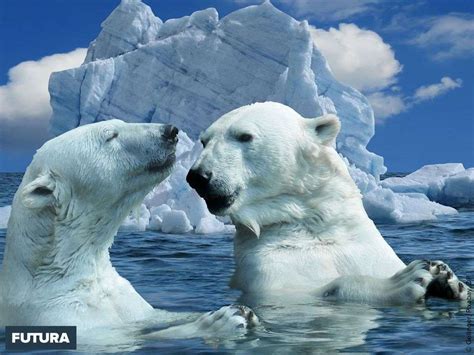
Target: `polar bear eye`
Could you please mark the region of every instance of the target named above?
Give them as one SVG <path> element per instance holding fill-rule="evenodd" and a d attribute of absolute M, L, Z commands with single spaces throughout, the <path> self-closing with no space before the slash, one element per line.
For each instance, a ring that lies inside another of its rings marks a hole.
<path fill-rule="evenodd" d="M 114 139 L 118 137 L 118 135 L 119 135 L 117 131 L 109 130 L 105 130 L 104 133 L 106 138 L 106 142 L 109 142 Z"/>
<path fill-rule="evenodd" d="M 205 145 L 206 147 L 206 142 L 202 139 L 200 141 L 204 149 Z"/>
<path fill-rule="evenodd" d="M 242 133 L 237 136 L 237 140 L 240 142 L 250 142 L 253 138 L 254 137 L 250 134 L 246 133 Z"/>

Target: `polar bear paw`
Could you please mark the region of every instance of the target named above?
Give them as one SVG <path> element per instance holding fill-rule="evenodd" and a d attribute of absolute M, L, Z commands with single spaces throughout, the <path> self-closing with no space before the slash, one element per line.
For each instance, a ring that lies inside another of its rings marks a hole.
<path fill-rule="evenodd" d="M 329 299 L 396 304 L 404 304 L 423 303 L 427 297 L 437 297 L 456 300 L 464 300 L 468 299 L 471 289 L 457 278 L 448 265 L 440 261 L 416 260 L 411 263 L 391 277 L 387 279 L 374 278 L 363 276 L 349 276 L 341 277 L 333 281 L 321 289 L 316 291 L 316 295 Z"/>
<path fill-rule="evenodd" d="M 409 299 L 415 298 L 419 302 L 426 298 L 435 297 L 456 300 L 467 300 L 469 291 L 471 292 L 470 288 L 464 283 L 460 281 L 447 264 L 441 261 L 416 260 L 409 264 L 407 267 L 390 278 L 396 287 L 403 295 Z"/>
<path fill-rule="evenodd" d="M 237 336 L 244 335 L 247 330 L 259 324 L 258 318 L 250 308 L 242 305 L 233 305 L 223 307 L 216 311 L 206 313 L 202 315 L 194 321 L 156 331 L 146 335 L 144 337 L 155 339 L 163 338 L 170 339 L 184 339 L 200 337 L 207 339 L 213 339 L 228 338 L 237 335 Z"/>
<path fill-rule="evenodd" d="M 236 329 L 248 329 L 254 327 L 259 323 L 258 318 L 250 308 L 242 305 L 231 305 L 229 306 L 225 306 L 214 312 L 209 312 L 203 315 L 196 320 L 195 325 L 199 328 L 207 331 L 211 333 L 218 332 L 234 331 Z"/>
<path fill-rule="evenodd" d="M 429 272 L 430 262 L 426 260 L 416 260 L 390 278 L 390 287 L 392 291 L 389 298 L 395 302 L 411 303 L 412 302 L 418 303 L 424 301 L 427 293 L 427 289 L 435 277 Z"/>
<path fill-rule="evenodd" d="M 433 278 L 427 288 L 426 297 L 436 297 L 457 300 L 466 300 L 471 290 L 466 284 L 459 280 L 449 266 L 442 261 L 437 260 L 429 262 L 429 271 Z"/>

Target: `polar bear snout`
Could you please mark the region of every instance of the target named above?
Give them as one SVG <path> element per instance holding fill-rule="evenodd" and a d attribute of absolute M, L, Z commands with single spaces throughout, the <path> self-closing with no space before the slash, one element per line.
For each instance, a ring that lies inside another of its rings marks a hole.
<path fill-rule="evenodd" d="M 216 214 L 221 214 L 231 206 L 239 195 L 239 189 L 233 192 L 229 192 L 227 186 L 218 180 L 213 178 L 213 174 L 198 167 L 190 170 L 187 175 L 186 180 L 191 187 L 204 199 L 210 212 Z"/>
<path fill-rule="evenodd" d="M 158 137 L 152 132 L 153 139 L 159 138 L 157 142 L 152 149 L 148 149 L 146 150 L 151 153 L 152 160 L 147 164 L 146 170 L 151 173 L 160 172 L 169 168 L 173 165 L 176 159 L 176 146 L 178 141 L 178 137 L 179 129 L 172 125 L 163 125 L 160 130 L 160 133 Z"/>
<path fill-rule="evenodd" d="M 175 143 L 177 143 L 178 139 L 178 137 L 179 129 L 172 125 L 165 125 L 163 129 L 162 137 L 166 140 Z"/>
<path fill-rule="evenodd" d="M 206 194 L 209 186 L 209 184 L 212 174 L 211 172 L 204 171 L 198 168 L 199 169 L 192 169 L 188 172 L 186 180 L 191 187 L 196 190 L 201 197 Z"/>
<path fill-rule="evenodd" d="M 126 136 L 133 131 L 133 126 L 129 124 L 128 131 L 130 132 L 125 133 L 122 141 L 122 145 L 129 154 L 133 155 L 138 162 L 140 172 L 144 164 L 145 162 L 145 171 L 149 173 L 160 173 L 165 171 L 172 167 L 176 158 L 176 148 L 178 141 L 178 136 L 179 130 L 175 126 L 167 124 L 166 125 L 153 123 L 151 124 L 138 124 L 139 132 L 137 138 Z"/>

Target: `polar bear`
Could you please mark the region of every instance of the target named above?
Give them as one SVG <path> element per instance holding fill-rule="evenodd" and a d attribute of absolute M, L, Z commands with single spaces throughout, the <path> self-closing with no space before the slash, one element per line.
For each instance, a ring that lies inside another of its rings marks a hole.
<path fill-rule="evenodd" d="M 156 310 L 139 295 L 128 281 L 120 276 L 111 264 L 109 250 L 120 225 L 131 209 L 142 201 L 147 193 L 170 174 L 174 162 L 178 130 L 171 125 L 151 124 L 133 124 L 114 119 L 76 128 L 47 142 L 38 150 L 26 172 L 14 198 L 8 226 L 3 263 L 0 275 L 0 325 L 77 325 L 79 330 L 125 325 L 148 320 L 153 323 L 179 322 L 186 319 L 186 324 L 156 334 L 182 337 L 191 336 L 213 329 L 244 327 L 254 315 L 245 307 L 230 306 L 198 318 L 196 314 L 179 314 Z"/>
<path fill-rule="evenodd" d="M 340 128 L 339 118 L 331 114 L 313 119 L 305 119 L 292 109 L 279 103 L 265 102 L 241 107 L 225 114 L 200 135 L 204 150 L 187 175 L 187 181 L 205 200 L 210 211 L 218 215 L 229 215 L 235 225 L 234 250 L 236 269 L 230 284 L 248 294 L 311 294 L 316 296 L 363 302 L 410 303 L 418 302 L 431 295 L 464 300 L 467 295 L 467 286 L 458 280 L 447 265 L 439 261 L 415 261 L 407 266 L 403 263 L 383 238 L 364 210 L 360 193 L 352 179 L 344 162 L 333 147 Z"/>

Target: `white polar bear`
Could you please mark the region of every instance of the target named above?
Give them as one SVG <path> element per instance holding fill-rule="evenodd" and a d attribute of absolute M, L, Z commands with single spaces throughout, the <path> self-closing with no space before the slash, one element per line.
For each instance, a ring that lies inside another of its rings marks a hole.
<path fill-rule="evenodd" d="M 170 125 L 150 124 L 128 124 L 118 120 L 110 120 L 77 128 L 47 142 L 35 155 L 14 198 L 7 232 L 5 252 L 0 277 L 0 325 L 77 325 L 80 331 L 98 327 L 120 326 L 149 319 L 158 323 L 194 320 L 198 317 L 192 314 L 174 314 L 155 310 L 139 295 L 128 281 L 120 276 L 111 264 L 109 250 L 121 223 L 133 207 L 140 203 L 149 191 L 168 176 L 174 163 L 178 129 Z M 177 327 L 156 335 L 193 336 L 209 329 L 242 326 L 254 315 L 245 307 L 226 307 L 215 313 L 203 316 L 196 321 L 183 327 Z"/>
<path fill-rule="evenodd" d="M 188 174 L 187 181 L 205 200 L 210 211 L 218 215 L 229 215 L 236 226 L 234 249 L 236 268 L 232 281 L 233 286 L 251 294 L 302 293 L 365 302 L 411 303 L 421 300 L 428 294 L 454 298 L 466 298 L 468 288 L 457 279 L 445 264 L 438 262 L 415 261 L 407 267 L 385 241 L 364 210 L 360 193 L 350 176 L 346 165 L 333 147 L 341 125 L 335 115 L 328 115 L 313 119 L 305 119 L 289 107 L 278 103 L 268 102 L 241 107 L 224 115 L 200 135 L 204 149 Z"/>

